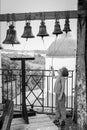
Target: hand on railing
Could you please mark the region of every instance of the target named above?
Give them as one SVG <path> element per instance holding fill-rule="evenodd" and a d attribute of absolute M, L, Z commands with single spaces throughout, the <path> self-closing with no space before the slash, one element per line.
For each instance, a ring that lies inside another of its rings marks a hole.
<path fill-rule="evenodd" d="M 55 77 L 55 71 L 51 65 L 50 70 L 50 75 L 53 77 Z"/>

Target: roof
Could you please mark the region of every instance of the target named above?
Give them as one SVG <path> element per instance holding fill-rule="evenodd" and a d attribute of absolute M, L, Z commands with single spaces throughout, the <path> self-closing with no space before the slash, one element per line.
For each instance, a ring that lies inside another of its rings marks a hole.
<path fill-rule="evenodd" d="M 75 57 L 76 49 L 76 45 L 77 43 L 75 38 L 74 40 L 70 33 L 69 32 L 66 36 L 66 34 L 62 34 L 62 36 L 53 42 L 51 44 L 47 50 L 46 56 L 49 57 Z"/>

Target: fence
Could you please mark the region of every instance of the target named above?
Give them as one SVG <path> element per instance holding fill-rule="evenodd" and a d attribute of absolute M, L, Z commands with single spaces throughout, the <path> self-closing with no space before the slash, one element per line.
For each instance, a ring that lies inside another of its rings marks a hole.
<path fill-rule="evenodd" d="M 55 110 L 55 93 L 53 91 L 56 77 L 58 74 L 56 69 L 55 72 L 55 76 L 52 71 L 53 70 L 26 70 L 26 74 L 25 78 L 26 82 L 25 81 L 26 96 L 26 100 L 27 110 L 29 110 L 30 106 L 32 106 L 33 104 L 34 109 L 41 112 L 45 112 L 49 113 L 49 112 L 53 113 Z M 2 99 L 4 102 L 4 99 L 9 99 L 14 101 L 14 106 L 20 110 L 21 110 L 22 100 L 22 77 L 21 70 L 18 69 L 14 70 L 9 70 L 11 71 L 4 69 L 6 70 L 2 70 Z M 71 109 L 74 108 L 74 86 L 75 88 L 74 82 L 75 72 L 73 70 L 69 70 L 69 75 L 66 82 L 65 89 L 66 98 L 66 102 L 65 104 L 67 109 Z"/>

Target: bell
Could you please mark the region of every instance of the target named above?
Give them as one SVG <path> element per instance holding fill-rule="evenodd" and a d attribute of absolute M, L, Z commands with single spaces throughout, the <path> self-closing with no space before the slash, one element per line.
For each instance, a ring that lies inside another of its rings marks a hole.
<path fill-rule="evenodd" d="M 24 32 L 22 36 L 20 37 L 28 39 L 29 38 L 34 38 L 33 34 L 32 33 L 32 29 L 29 22 L 26 22 L 26 24 L 24 28 Z"/>
<path fill-rule="evenodd" d="M 16 31 L 14 30 L 14 26 L 11 24 L 9 27 L 9 29 L 7 31 L 6 37 L 4 41 L 3 40 L 3 44 L 13 44 L 11 45 L 15 44 L 19 44 L 21 43 L 17 40 Z"/>
<path fill-rule="evenodd" d="M 59 21 L 56 20 L 55 23 L 53 34 L 55 34 L 57 37 L 58 35 L 63 33 L 61 30 L 60 26 Z"/>
<path fill-rule="evenodd" d="M 0 50 L 4 48 L 2 47 L 0 43 Z"/>
<path fill-rule="evenodd" d="M 66 34 L 70 31 L 71 31 L 69 23 L 69 20 L 70 19 L 66 18 L 64 27 L 63 31 L 67 32 L 66 33 Z"/>
<path fill-rule="evenodd" d="M 36 35 L 42 37 L 43 40 L 43 37 L 48 36 L 49 36 L 49 35 L 46 30 L 46 26 L 44 21 L 42 19 L 41 24 L 39 28 L 39 33 Z"/>

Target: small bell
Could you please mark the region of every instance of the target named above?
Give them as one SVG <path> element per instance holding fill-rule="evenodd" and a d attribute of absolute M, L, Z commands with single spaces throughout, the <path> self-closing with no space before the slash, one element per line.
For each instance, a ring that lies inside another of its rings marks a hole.
<path fill-rule="evenodd" d="M 63 33 L 61 30 L 60 26 L 59 21 L 56 20 L 55 23 L 53 34 L 55 34 L 57 37 L 58 35 Z"/>
<path fill-rule="evenodd" d="M 0 43 L 0 50 L 4 49 L 3 48 Z"/>
<path fill-rule="evenodd" d="M 66 34 L 70 31 L 71 31 L 69 23 L 69 20 L 70 19 L 66 18 L 64 27 L 63 31 L 67 32 L 66 33 Z"/>
<path fill-rule="evenodd" d="M 46 26 L 44 21 L 42 19 L 41 24 L 39 28 L 39 33 L 36 35 L 39 36 L 43 39 L 43 37 L 48 36 L 49 36 L 49 35 L 46 30 Z"/>
<path fill-rule="evenodd" d="M 17 40 L 16 31 L 14 30 L 14 26 L 11 24 L 9 27 L 9 29 L 7 31 L 6 37 L 4 41 L 3 40 L 3 44 L 13 44 L 11 45 L 15 44 L 19 44 L 21 43 Z"/>
<path fill-rule="evenodd" d="M 29 38 L 34 38 L 34 35 L 32 33 L 32 29 L 30 25 L 30 22 L 26 22 L 26 24 L 24 28 L 24 32 L 22 36 L 20 37 L 28 39 Z"/>

